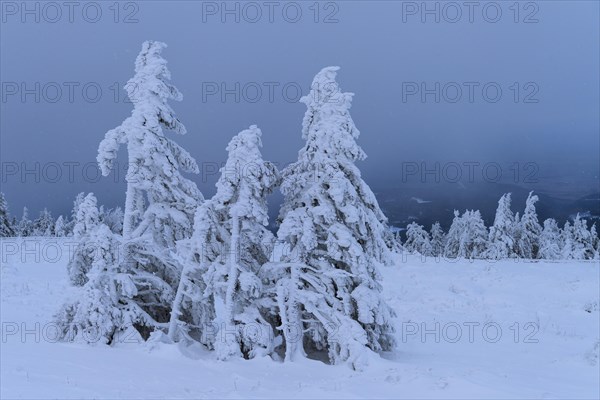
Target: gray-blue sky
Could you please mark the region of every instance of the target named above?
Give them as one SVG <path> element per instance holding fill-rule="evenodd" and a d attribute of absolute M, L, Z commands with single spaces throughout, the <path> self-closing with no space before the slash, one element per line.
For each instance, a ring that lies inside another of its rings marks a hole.
<path fill-rule="evenodd" d="M 461 6 L 462 18 L 451 24 L 456 12 L 440 2 L 440 22 L 436 24 L 434 15 L 411 14 L 423 2 L 346 1 L 320 3 L 317 17 L 313 2 L 298 2 L 303 16 L 294 24 L 296 7 L 283 9 L 286 3 L 274 3 L 271 24 L 266 6 L 260 1 L 262 16 L 252 23 L 256 10 L 240 7 L 240 23 L 234 22 L 235 14 L 223 15 L 222 2 L 147 1 L 122 3 L 117 17 L 113 2 L 99 3 L 103 15 L 96 24 L 86 21 L 95 19 L 95 8 L 79 2 L 70 23 L 67 8 L 54 24 L 55 10 L 39 8 L 39 24 L 18 5 L 16 10 L 3 5 L 0 66 L 3 88 L 1 128 L 2 187 L 15 215 L 24 204 L 37 211 L 46 205 L 56 213 L 67 211 L 76 192 L 94 191 L 102 203 L 112 206 L 122 203 L 125 189 L 122 179 L 104 178 L 95 183 L 93 169 L 83 170 L 95 160 L 97 145 L 105 133 L 128 116 L 132 106 L 123 101 L 124 91 L 119 89 L 119 101 L 115 101 L 115 82 L 120 88 L 132 76 L 134 60 L 144 39 L 162 40 L 170 46 L 165 52 L 175 85 L 184 93 L 184 101 L 172 105 L 188 129 L 188 135 L 175 139 L 194 155 L 209 176 L 194 178 L 207 197 L 213 194 L 216 175 L 211 170 L 227 156 L 224 149 L 231 136 L 255 123 L 263 130 L 264 156 L 282 165 L 293 161 L 302 143 L 300 129 L 305 106 L 293 101 L 297 83 L 306 92 L 315 73 L 328 64 L 342 66 L 338 77 L 343 90 L 356 93 L 351 114 L 361 132 L 360 143 L 370 157 L 360 165 L 366 180 L 378 187 L 401 186 L 402 163 L 495 162 L 505 165 L 537 163 L 540 177 L 583 176 L 585 184 L 597 185 L 599 158 L 599 3 L 594 1 L 548 1 L 520 3 L 518 16 L 512 2 L 496 2 L 503 15 L 494 23 L 496 7 L 483 10 L 484 2 L 475 9 L 470 23 L 467 7 Z M 453 104 L 455 84 L 447 85 L 438 104 L 430 94 L 423 103 L 419 94 L 407 95 L 412 83 L 429 85 L 455 83 L 463 88 L 462 98 Z M 213 84 L 246 87 L 238 104 L 232 96 L 206 95 Z M 14 83 L 32 88 L 40 82 L 40 103 L 29 93 L 22 102 L 22 87 L 13 96 Z M 101 87 L 103 96 L 95 103 L 86 100 L 81 88 L 90 82 L 88 97 L 95 97 L 94 85 Z M 13 176 L 12 167 L 35 169 L 38 162 L 43 171 L 21 177 L 21 170 Z M 477 82 L 473 102 L 469 102 L 467 82 Z M 55 104 L 49 101 L 56 97 L 52 81 L 62 87 L 62 95 Z M 499 102 L 491 102 L 495 86 L 503 90 Z M 77 82 L 71 103 L 66 82 Z M 60 164 L 62 176 L 54 183 L 55 166 L 47 163 Z M 482 96 L 481 87 L 493 82 L 487 99 Z M 253 104 L 256 85 L 263 87 L 262 96 Z M 73 182 L 68 179 L 68 162 L 80 163 L 72 166 Z M 273 99 L 269 98 L 268 85 L 276 85 Z M 137 23 L 122 23 L 130 13 Z M 287 84 L 287 100 L 281 90 Z M 426 2 L 433 9 L 436 2 Z"/>

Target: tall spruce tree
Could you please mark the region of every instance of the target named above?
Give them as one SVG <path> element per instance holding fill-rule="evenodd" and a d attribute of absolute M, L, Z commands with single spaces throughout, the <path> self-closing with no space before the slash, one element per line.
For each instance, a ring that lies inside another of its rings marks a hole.
<path fill-rule="evenodd" d="M 488 232 L 481 217 L 479 210 L 466 210 L 462 217 L 463 221 L 463 230 L 460 236 L 459 255 L 461 257 L 471 259 L 484 258 L 488 245 L 487 240 Z"/>
<path fill-rule="evenodd" d="M 515 218 L 510 208 L 511 204 L 511 193 L 507 193 L 500 198 L 493 225 L 490 227 L 488 243 L 488 249 L 486 253 L 487 258 L 494 259 L 502 259 L 515 257 L 516 255 L 514 251 L 515 245 L 514 234 L 515 236 Z"/>
<path fill-rule="evenodd" d="M 241 132 L 231 140 L 227 148 L 230 156 L 222 169 L 215 196 L 207 202 L 205 207 L 200 207 L 197 213 L 207 213 L 197 219 L 198 224 L 192 240 L 212 238 L 205 232 L 224 230 L 219 240 L 224 245 L 211 254 L 205 268 L 196 261 L 203 257 L 191 257 L 192 265 L 185 267 L 174 304 L 169 335 L 176 340 L 175 330 L 182 321 L 176 319 L 183 315 L 184 295 L 191 290 L 193 273 L 204 270 L 204 298 L 216 302 L 212 325 L 219 330 L 214 346 L 220 359 L 241 356 L 248 358 L 273 352 L 272 327 L 263 314 L 260 303 L 264 294 L 258 273 L 263 264 L 269 260 L 273 242 L 273 234 L 266 228 L 268 221 L 267 196 L 278 183 L 279 175 L 274 164 L 264 161 L 260 152 L 262 146 L 260 129 L 253 125 L 248 129 Z M 212 243 L 196 243 L 197 248 L 211 246 Z M 209 303 L 204 302 L 201 311 L 213 306 Z M 205 316 L 196 318 L 204 321 Z"/>
<path fill-rule="evenodd" d="M 404 246 L 405 250 L 411 253 L 416 252 L 424 256 L 433 256 L 433 251 L 429 235 L 427 231 L 420 225 L 415 222 L 413 222 L 407 226 L 406 239 Z"/>
<path fill-rule="evenodd" d="M 454 218 L 446 239 L 445 256 L 449 258 L 464 258 L 468 259 L 479 258 L 484 258 L 487 247 L 487 230 L 484 224 L 479 211 L 466 210 L 461 217 L 458 211 L 454 210 Z"/>
<path fill-rule="evenodd" d="M 443 255 L 445 243 L 445 235 L 441 227 L 439 222 L 436 221 L 431 227 L 430 231 L 432 254 L 433 256 L 438 257 Z"/>
<path fill-rule="evenodd" d="M 584 218 L 583 220 L 578 213 L 574 221 L 573 226 L 573 241 L 574 247 L 573 254 L 573 258 L 578 259 L 593 259 L 594 257 L 593 239 L 592 238 L 590 232 L 587 227 L 587 222 Z"/>
<path fill-rule="evenodd" d="M 543 228 L 539 238 L 539 249 L 537 257 L 541 259 L 556 260 L 561 258 L 560 237 L 560 230 L 555 219 L 549 218 L 544 221 Z"/>
<path fill-rule="evenodd" d="M 58 237 L 62 237 L 66 236 L 67 232 L 66 231 L 66 223 L 63 216 L 59 214 L 59 216 L 55 222 L 54 227 L 54 236 Z"/>
<path fill-rule="evenodd" d="M 202 197 L 195 184 L 181 175 L 180 171 L 198 173 L 200 169 L 189 153 L 165 135 L 164 130 L 185 135 L 186 130 L 167 101 L 171 99 L 178 101 L 182 99 L 181 93 L 169 82 L 170 76 L 166 60 L 160 55 L 166 44 L 154 41 L 146 41 L 135 62 L 135 76 L 129 80 L 125 88 L 134 107 L 131 115 L 118 127 L 107 132 L 99 147 L 97 159 L 103 175 L 108 175 L 113 168 L 120 145 L 126 145 L 128 158 L 127 183 L 123 228 L 123 241 L 126 249 L 123 262 L 129 265 L 125 269 L 136 275 L 132 278 L 139 285 L 136 300 L 151 318 L 143 321 L 152 325 L 146 330 L 151 330 L 168 322 L 173 298 L 179 281 L 182 267 L 174 256 L 176 241 L 189 238 L 192 232 L 194 213 Z"/>
<path fill-rule="evenodd" d="M 537 254 L 539 250 L 539 240 L 542 229 L 538 221 L 535 204 L 539 199 L 537 195 L 533 195 L 533 192 L 530 192 L 526 201 L 526 207 L 522 217 L 519 222 L 519 236 L 517 244 L 518 254 L 521 258 L 532 259 L 537 258 Z"/>
<path fill-rule="evenodd" d="M 444 251 L 443 253 L 445 257 L 450 258 L 454 258 L 459 257 L 460 253 L 462 232 L 464 231 L 464 221 L 460 214 L 458 210 L 454 210 L 454 217 L 446 237 Z"/>
<path fill-rule="evenodd" d="M 574 238 L 574 232 L 571 223 L 567 220 L 564 225 L 560 233 L 560 239 L 561 259 L 573 259 L 577 257 L 576 252 Z"/>
<path fill-rule="evenodd" d="M 87 272 L 91 269 L 97 247 L 97 243 L 90 239 L 90 235 L 99 226 L 99 212 L 97 204 L 97 199 L 93 193 L 88 193 L 78 205 L 76 217 L 74 221 L 73 238 L 77 243 L 73 256 L 71 257 L 67 266 L 67 270 L 70 281 L 74 286 L 83 286 L 88 281 Z"/>
<path fill-rule="evenodd" d="M 361 178 L 360 172 L 354 163 L 365 158 L 365 154 L 355 141 L 360 134 L 349 113 L 353 94 L 341 92 L 336 80 L 337 67 L 326 67 L 315 76 L 310 93 L 300 100 L 308 107 L 303 122 L 302 135 L 307 144 L 299 151 L 298 161 L 289 166 L 282 172 L 283 182 L 281 189 L 285 199 L 280 214 L 278 237 L 287 247 L 279 262 L 271 265 L 271 273 L 281 326 L 285 343 L 285 360 L 292 360 L 305 356 L 306 351 L 327 350 L 331 363 L 349 362 L 354 368 L 362 368 L 367 347 L 375 351 L 391 349 L 394 343 L 391 321 L 392 312 L 382 297 L 378 265 L 391 262 L 390 251 L 393 239 L 373 192 Z"/>

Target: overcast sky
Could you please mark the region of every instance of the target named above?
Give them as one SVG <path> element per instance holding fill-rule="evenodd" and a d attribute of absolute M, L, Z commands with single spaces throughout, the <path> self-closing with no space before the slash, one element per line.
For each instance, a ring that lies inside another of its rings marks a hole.
<path fill-rule="evenodd" d="M 27 3 L 29 14 L 20 2 L 2 2 L 1 51 L 2 110 L 0 119 L 2 172 L 2 186 L 14 214 L 20 215 L 20 208 L 27 204 L 35 213 L 45 205 L 55 213 L 67 212 L 79 191 L 95 191 L 101 203 L 112 206 L 123 203 L 125 187 L 122 177 L 97 178 L 94 166 L 97 148 L 106 131 L 120 124 L 131 113 L 121 88 L 133 74 L 134 61 L 144 39 L 160 40 L 170 45 L 165 51 L 174 84 L 184 93 L 184 102 L 171 104 L 188 130 L 187 136 L 174 138 L 201 163 L 204 175 L 194 178 L 207 198 L 214 193 L 215 169 L 226 159 L 225 147 L 231 136 L 255 123 L 263 130 L 264 156 L 282 166 L 294 160 L 301 145 L 301 122 L 306 107 L 297 101 L 299 87 L 305 94 L 314 76 L 323 66 L 340 65 L 338 79 L 343 90 L 355 93 L 352 115 L 361 133 L 359 142 L 370 157 L 359 165 L 367 182 L 378 188 L 401 185 L 402 163 L 495 162 L 501 164 L 536 162 L 541 177 L 585 175 L 593 186 L 598 177 L 599 153 L 599 3 L 595 1 L 557 1 L 523 2 L 516 9 L 511 2 L 481 3 L 472 10 L 460 3 L 426 2 L 431 9 L 439 8 L 439 15 L 423 13 L 421 2 L 361 1 L 286 3 L 226 3 L 233 13 L 225 13 L 222 2 L 162 1 L 124 2 L 117 9 L 112 2 L 80 2 L 71 10 L 57 1 L 61 9 L 36 2 Z M 423 85 L 431 91 L 422 98 Z M 23 168 L 38 171 L 22 175 Z M 221 89 L 230 89 L 223 99 Z M 57 165 L 62 176 L 56 178 Z"/>

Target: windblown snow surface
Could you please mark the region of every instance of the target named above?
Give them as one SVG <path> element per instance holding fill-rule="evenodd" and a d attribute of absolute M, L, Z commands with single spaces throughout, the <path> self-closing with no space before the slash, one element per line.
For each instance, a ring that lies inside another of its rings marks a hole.
<path fill-rule="evenodd" d="M 66 267 L 69 255 L 68 239 L 4 239 L 1 243 L 1 398 L 395 398 L 600 398 L 599 333 L 599 262 L 570 261 L 560 262 L 423 260 L 419 257 L 398 255 L 396 265 L 382 269 L 385 298 L 397 313 L 397 351 L 380 356 L 373 355 L 369 367 L 360 373 L 344 365 L 333 366 L 311 359 L 285 364 L 267 358 L 221 362 L 215 360 L 214 355 L 198 346 L 184 347 L 162 343 L 137 343 L 126 338 L 111 346 L 55 342 L 52 317 L 64 300 L 76 291 L 67 284 Z"/>

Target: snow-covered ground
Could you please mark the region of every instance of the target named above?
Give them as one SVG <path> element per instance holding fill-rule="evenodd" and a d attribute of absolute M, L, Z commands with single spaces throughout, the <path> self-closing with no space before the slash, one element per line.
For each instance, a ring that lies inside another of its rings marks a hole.
<path fill-rule="evenodd" d="M 283 364 L 266 358 L 223 362 L 216 361 L 211 353 L 198 348 L 179 349 L 176 345 L 130 343 L 125 339 L 112 347 L 54 342 L 52 316 L 73 289 L 68 287 L 66 272 L 69 244 L 55 239 L 35 240 L 6 239 L 1 242 L 1 398 L 411 398 L 600 398 L 600 366 L 598 358 L 600 334 L 599 293 L 599 262 L 549 262 L 423 261 L 417 257 L 398 257 L 397 265 L 382 270 L 385 296 L 397 313 L 398 350 L 381 358 L 375 355 L 366 371 L 356 372 L 345 366 L 331 366 L 315 360 Z"/>

